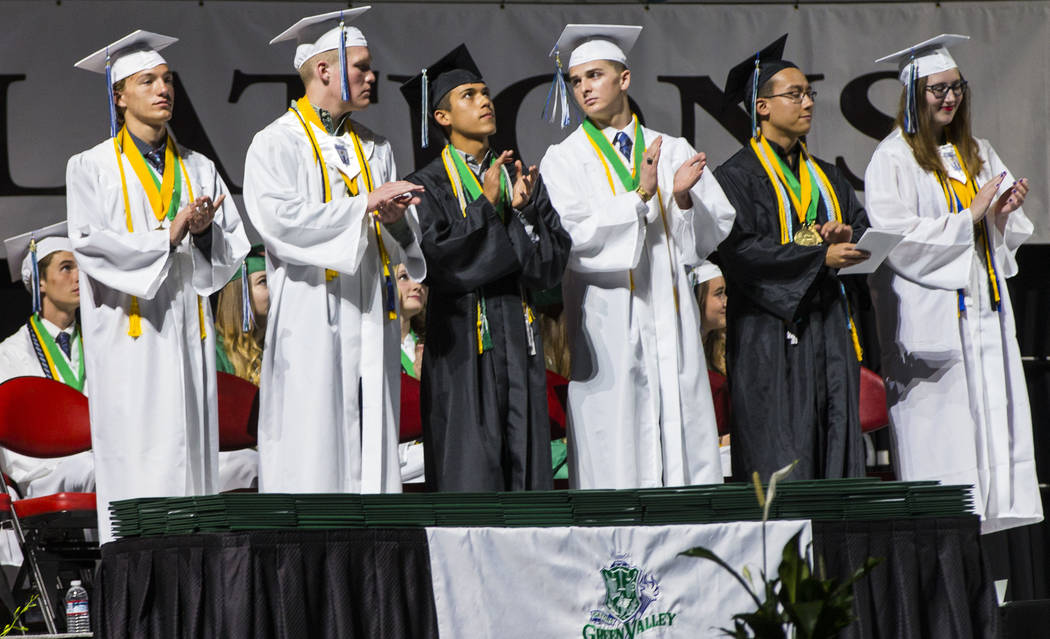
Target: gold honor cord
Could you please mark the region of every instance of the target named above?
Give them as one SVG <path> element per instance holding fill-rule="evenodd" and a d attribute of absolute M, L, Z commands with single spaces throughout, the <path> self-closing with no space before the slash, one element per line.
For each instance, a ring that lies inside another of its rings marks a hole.
<path fill-rule="evenodd" d="M 324 194 L 324 203 L 331 202 L 332 194 L 324 158 L 316 138 L 308 123 L 312 124 L 325 131 L 324 126 L 310 102 L 304 95 L 290 111 L 297 116 L 305 132 L 314 154 L 314 159 L 319 166 Z M 397 314 L 395 298 L 396 292 L 393 281 L 391 262 L 382 239 L 381 225 L 377 217 L 373 219 L 384 280 L 387 316 L 389 320 L 397 319 Z M 374 188 L 370 167 L 364 155 L 360 140 L 347 119 L 345 129 L 351 138 L 365 184 L 366 193 L 371 193 Z M 356 178 L 352 181 L 340 172 L 348 194 L 353 197 L 361 193 Z M 325 269 L 326 282 L 338 278 L 339 273 L 331 269 Z"/>
<path fill-rule="evenodd" d="M 953 178 L 938 177 L 950 214 L 958 214 L 970 207 L 977 193 L 977 184 L 970 176 L 954 143 L 953 149 L 966 180 L 965 184 Z M 983 250 L 992 299 L 993 310 L 1000 311 L 1001 297 L 998 281 L 997 270 L 995 266 L 990 231 L 985 218 L 975 225 L 975 235 Z M 958 314 L 960 318 L 965 311 L 964 293 L 961 288 L 958 292 Z"/>
<path fill-rule="evenodd" d="M 752 137 L 749 145 L 762 166 L 773 188 L 777 203 L 781 245 L 792 242 L 792 224 L 781 187 L 782 181 L 778 177 L 773 164 L 765 154 L 765 150 L 774 153 L 760 133 L 759 141 Z M 842 222 L 841 206 L 829 179 L 819 164 L 812 159 L 805 144 L 799 139 L 802 153 L 800 158 L 818 180 L 818 187 L 821 196 L 830 210 L 829 214 L 835 221 Z M 858 362 L 862 360 L 863 352 L 856 327 L 843 286 L 840 284 L 843 300 L 846 305 L 846 320 Z M 763 146 L 758 145 L 760 139 Z M 792 204 L 796 202 L 792 196 Z"/>
<path fill-rule="evenodd" d="M 169 215 L 169 210 L 177 210 L 181 197 L 181 189 L 179 189 L 179 198 L 174 198 L 172 193 L 168 193 L 168 207 L 166 211 L 164 197 L 157 188 L 156 178 L 148 168 L 143 166 L 151 178 L 146 182 L 136 166 L 136 155 L 139 162 L 145 163 L 130 137 L 125 125 L 113 140 L 116 159 L 121 179 L 126 228 L 129 233 L 134 232 L 134 227 L 122 155 L 127 157 L 149 199 L 154 215 L 158 221 L 163 221 L 164 217 L 173 218 L 173 214 Z M 173 176 L 170 181 L 174 192 L 174 184 L 184 178 L 190 202 L 195 200 L 191 182 L 182 158 L 170 135 L 168 135 L 165 156 L 165 176 L 169 176 L 169 167 L 174 172 L 176 163 L 181 174 L 177 181 Z M 140 306 L 137 296 L 132 296 L 129 308 L 129 322 L 128 335 L 134 339 L 142 335 Z M 202 298 L 198 295 L 198 315 L 201 341 L 206 338 L 206 332 Z M 135 150 L 134 154 L 122 153 L 129 143 Z M 165 177 L 162 185 L 169 183 L 169 178 Z M 154 197 L 154 191 L 158 191 L 158 197 Z M 147 184 L 154 186 L 152 192 Z"/>

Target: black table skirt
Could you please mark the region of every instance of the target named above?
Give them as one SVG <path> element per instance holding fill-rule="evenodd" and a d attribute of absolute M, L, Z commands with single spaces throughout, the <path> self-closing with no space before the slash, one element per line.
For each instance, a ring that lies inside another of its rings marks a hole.
<path fill-rule="evenodd" d="M 317 639 L 438 639 L 425 529 L 373 529 L 320 531 L 264 531 L 160 537 L 119 541 L 104 546 L 93 601 L 97 637 L 108 639 Z M 849 639 L 996 638 L 997 617 L 993 590 L 981 552 L 977 518 L 864 522 L 814 522 L 814 551 L 824 558 L 829 576 L 846 576 L 869 555 L 887 559 L 856 590 L 855 609 L 860 618 L 842 637 Z"/>

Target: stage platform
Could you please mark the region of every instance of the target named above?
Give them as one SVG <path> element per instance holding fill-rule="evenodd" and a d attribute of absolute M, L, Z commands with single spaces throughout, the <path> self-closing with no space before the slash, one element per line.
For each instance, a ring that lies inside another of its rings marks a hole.
<path fill-rule="evenodd" d="M 830 577 L 846 577 L 869 556 L 885 559 L 856 589 L 855 611 L 859 619 L 841 635 L 844 639 L 997 638 L 1000 620 L 975 516 L 820 520 L 793 514 L 766 524 L 768 547 L 762 554 L 762 523 L 755 521 L 611 524 L 528 526 L 366 526 L 322 529 L 238 530 L 125 538 L 104 546 L 93 598 L 97 637 L 108 639 L 266 639 L 312 637 L 391 639 L 523 638 L 573 636 L 716 637 L 733 613 L 753 609 L 742 589 L 714 564 L 677 555 L 695 545 L 708 546 L 735 566 L 749 565 L 756 576 L 765 556 L 769 572 L 775 572 L 783 542 L 796 532 L 812 542 L 813 552 Z M 616 619 L 616 598 L 607 588 L 605 574 L 636 574 L 638 604 L 630 620 Z M 185 525 L 187 512 L 183 508 L 172 521 Z M 645 508 L 631 516 L 645 520 Z"/>

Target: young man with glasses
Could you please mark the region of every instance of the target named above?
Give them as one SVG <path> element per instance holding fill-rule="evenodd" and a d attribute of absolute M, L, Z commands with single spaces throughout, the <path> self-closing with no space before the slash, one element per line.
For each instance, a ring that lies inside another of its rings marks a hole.
<path fill-rule="evenodd" d="M 859 344 L 842 284 L 836 274 L 838 269 L 859 263 L 868 257 L 854 245 L 867 226 L 866 216 L 851 187 L 834 166 L 811 156 L 803 139 L 811 127 L 816 94 L 797 65 L 781 59 L 786 35 L 731 70 L 726 85 L 726 101 L 744 102 L 753 121 L 752 134 L 747 145 L 716 170 L 715 175 L 737 212 L 736 224 L 719 248 L 729 291 L 727 314 L 727 360 L 732 402 L 731 429 L 733 476 L 746 479 L 755 470 L 763 477 L 798 459 L 794 479 L 857 477 L 865 471 L 859 421 Z"/>

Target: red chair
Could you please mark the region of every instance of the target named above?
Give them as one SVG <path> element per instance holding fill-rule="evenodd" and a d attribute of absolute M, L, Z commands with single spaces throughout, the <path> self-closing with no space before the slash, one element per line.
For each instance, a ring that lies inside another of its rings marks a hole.
<path fill-rule="evenodd" d="M 550 419 L 551 435 L 551 440 L 560 439 L 566 436 L 567 417 L 566 413 L 567 403 L 567 388 L 569 380 L 553 371 L 547 370 L 546 375 L 548 410 Z"/>
<path fill-rule="evenodd" d="M 83 530 L 97 528 L 95 493 L 59 493 L 51 495 L 14 501 L 10 507 L 11 521 L 26 559 L 15 583 L 16 588 L 27 578 L 40 596 L 41 609 L 48 632 L 57 633 L 56 614 L 62 600 L 59 577 L 60 568 L 77 570 L 80 578 L 88 584 L 99 555 L 97 542 L 85 540 Z M 0 446 L 20 454 L 42 458 L 62 457 L 90 450 L 91 440 L 88 401 L 84 395 L 61 382 L 35 377 L 19 377 L 0 384 Z"/>
<path fill-rule="evenodd" d="M 889 421 L 884 380 L 879 375 L 864 367 L 860 367 L 860 379 L 859 402 L 861 429 L 864 434 L 888 426 Z"/>
<path fill-rule="evenodd" d="M 401 375 L 400 431 L 399 438 L 400 443 L 412 442 L 422 438 L 421 406 L 420 393 L 421 386 L 420 381 L 408 375 L 402 370 Z"/>
<path fill-rule="evenodd" d="M 234 451 L 256 446 L 259 414 L 259 388 L 252 383 L 228 373 L 217 372 L 217 383 L 219 438 L 219 451 Z"/>
<path fill-rule="evenodd" d="M 730 398 L 726 376 L 714 371 L 708 370 L 709 381 L 714 408 L 717 428 L 719 436 L 723 436 L 729 433 Z"/>

